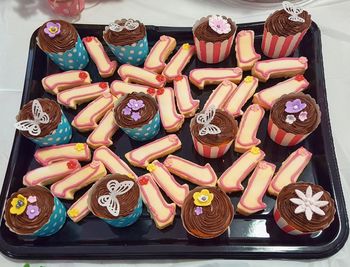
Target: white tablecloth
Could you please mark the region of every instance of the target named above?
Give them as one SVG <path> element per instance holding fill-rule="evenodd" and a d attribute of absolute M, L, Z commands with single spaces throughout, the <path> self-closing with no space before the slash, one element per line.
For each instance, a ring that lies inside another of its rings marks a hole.
<path fill-rule="evenodd" d="M 350 154 L 349 123 L 350 77 L 349 73 L 350 53 L 350 36 L 349 32 L 350 22 L 350 0 L 314 0 L 305 7 L 312 15 L 313 19 L 321 29 L 324 61 L 328 99 L 333 135 L 342 183 L 349 213 L 350 209 L 349 197 L 350 193 Z M 0 105 L 1 109 L 0 116 L 1 127 L 0 136 L 0 187 L 4 177 L 15 131 L 13 127 L 14 118 L 18 111 L 23 88 L 29 42 L 31 36 L 34 30 L 45 21 L 54 17 L 45 0 L 0 0 Z M 260 21 L 265 19 L 275 7 L 263 7 L 251 4 L 249 6 L 230 0 L 178 0 L 174 1 L 156 0 L 86 0 L 88 6 L 96 5 L 84 11 L 77 23 L 106 24 L 115 19 L 125 17 L 137 18 L 147 24 L 170 26 L 192 26 L 195 20 L 209 14 L 223 14 L 231 17 L 238 23 Z M 223 265 L 232 266 L 251 266 L 255 265 L 272 267 L 282 265 L 287 266 L 350 266 L 350 242 L 347 242 L 344 248 L 335 255 L 327 259 L 311 261 L 234 261 L 222 260 L 184 261 L 172 260 L 150 261 L 134 261 L 92 262 L 76 261 L 30 262 L 32 266 L 96 266 L 102 263 L 107 266 L 157 265 L 170 266 L 176 263 L 180 266 L 219 266 Z M 15 261 L 0 255 L 0 266 L 22 266 L 24 261 Z"/>

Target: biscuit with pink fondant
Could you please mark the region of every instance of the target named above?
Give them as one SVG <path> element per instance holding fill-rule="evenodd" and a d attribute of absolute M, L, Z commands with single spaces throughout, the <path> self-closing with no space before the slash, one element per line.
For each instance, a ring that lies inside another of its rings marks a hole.
<path fill-rule="evenodd" d="M 110 88 L 111 92 L 114 96 L 119 97 L 125 95 L 130 94 L 134 92 L 148 94 L 154 97 L 155 97 L 157 90 L 157 89 L 148 86 L 136 84 L 128 83 L 118 80 L 114 80 L 116 81 L 113 81 Z"/>
<path fill-rule="evenodd" d="M 261 59 L 261 55 L 257 53 L 256 52 L 254 46 L 254 35 L 255 37 L 254 31 L 250 30 L 241 30 L 236 36 L 236 43 L 235 47 L 237 63 L 238 67 L 245 71 L 252 69 L 252 68 L 257 61 Z"/>
<path fill-rule="evenodd" d="M 205 104 L 203 109 L 205 110 L 209 108 L 210 106 L 214 106 L 218 109 L 223 109 L 226 103 L 232 94 L 236 91 L 237 87 L 237 85 L 227 80 L 225 80 L 219 84 L 212 92 Z"/>
<path fill-rule="evenodd" d="M 77 223 L 87 216 L 90 212 L 90 211 L 88 208 L 88 198 L 89 190 L 86 192 L 80 197 L 77 201 L 73 203 L 67 211 L 67 214 L 73 222 Z"/>
<path fill-rule="evenodd" d="M 193 117 L 199 107 L 199 105 L 200 101 L 196 99 L 193 99 L 191 92 L 190 85 L 188 79 L 188 77 L 184 75 L 180 75 L 174 79 L 174 89 L 176 100 L 177 106 L 179 110 L 179 112 L 185 116 L 185 118 Z"/>

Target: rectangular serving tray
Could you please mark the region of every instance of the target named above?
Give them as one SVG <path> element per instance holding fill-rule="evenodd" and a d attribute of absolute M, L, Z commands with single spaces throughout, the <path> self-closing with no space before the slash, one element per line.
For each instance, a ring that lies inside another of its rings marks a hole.
<path fill-rule="evenodd" d="M 274 258 L 295 258 L 302 259 L 327 257 L 336 253 L 346 242 L 349 230 L 347 215 L 334 148 L 328 111 L 323 67 L 320 31 L 314 22 L 293 56 L 307 56 L 310 63 L 305 75 L 311 86 L 305 91 L 318 101 L 322 114 L 322 121 L 317 130 L 298 146 L 287 148 L 275 144 L 267 135 L 268 112 L 267 111 L 258 132 L 258 138 L 262 140 L 260 147 L 266 154 L 266 160 L 276 164 L 278 168 L 287 156 L 301 145 L 313 153 L 313 158 L 298 180 L 317 183 L 325 188 L 335 200 L 337 213 L 331 226 L 316 236 L 293 236 L 286 234 L 279 229 L 274 220 L 272 214 L 275 199 L 267 195 L 263 198 L 268 207 L 265 211 L 248 217 L 236 214 L 228 231 L 220 237 L 210 240 L 199 240 L 187 234 L 182 225 L 178 207 L 173 225 L 163 230 L 157 230 L 145 207 L 140 219 L 132 226 L 122 229 L 113 228 L 91 214 L 77 224 L 68 219 L 63 229 L 53 236 L 44 238 L 31 238 L 18 236 L 7 229 L 3 219 L 3 211 L 5 200 L 22 186 L 22 176 L 29 170 L 39 167 L 33 156 L 37 146 L 16 132 L 12 150 L 0 199 L 1 218 L 0 235 L 0 249 L 3 254 L 12 258 L 39 259 L 150 259 L 173 258 L 183 259 L 188 258 L 244 258 L 251 259 Z M 44 92 L 41 83 L 41 78 L 60 71 L 36 45 L 36 30 L 31 38 L 27 68 L 21 106 L 32 99 L 40 97 L 56 98 Z M 231 149 L 223 158 L 210 160 L 199 156 L 194 150 L 189 131 L 189 119 L 186 119 L 183 128 L 177 133 L 182 141 L 182 149 L 173 153 L 203 165 L 207 162 L 211 164 L 219 177 L 240 155 Z M 147 31 L 150 47 L 164 34 L 176 37 L 178 47 L 184 43 L 193 43 L 191 28 L 183 28 L 148 26 Z M 110 148 L 125 160 L 124 153 L 144 144 L 131 140 L 119 130 L 113 137 L 114 143 Z M 255 30 L 255 48 L 259 54 L 263 30 L 263 23 L 238 24 L 238 30 Z M 103 25 L 75 25 L 81 37 L 92 35 L 102 39 Z M 201 109 L 215 86 L 207 86 L 203 91 L 191 86 L 193 97 L 201 100 Z M 112 77 L 104 80 L 100 77 L 94 64 L 91 60 L 86 69 L 91 75 L 93 82 L 119 79 L 117 73 Z M 183 72 L 187 75 L 191 69 L 209 66 L 194 57 Z M 216 67 L 228 67 L 237 66 L 233 48 L 230 57 L 220 64 L 210 65 Z M 82 134 L 73 129 L 73 142 L 85 142 L 88 134 Z M 258 90 L 272 86 L 283 79 L 273 79 L 265 84 L 260 83 Z M 62 108 L 70 121 L 82 107 L 77 110 Z M 242 193 L 235 193 L 230 196 L 235 208 Z M 146 172 L 141 169 L 132 167 L 139 176 Z M 76 194 L 76 199 L 87 190 L 83 189 Z M 161 130 L 157 137 L 165 136 L 165 131 Z M 68 208 L 73 201 L 63 201 Z M 106 48 L 110 57 L 115 59 L 110 50 Z M 177 179 L 181 184 L 185 181 Z"/>

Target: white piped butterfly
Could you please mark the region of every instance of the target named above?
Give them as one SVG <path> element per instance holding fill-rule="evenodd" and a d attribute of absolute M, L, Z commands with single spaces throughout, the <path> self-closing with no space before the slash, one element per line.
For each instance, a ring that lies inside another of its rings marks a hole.
<path fill-rule="evenodd" d="M 212 104 L 209 108 L 204 111 L 204 113 L 199 114 L 196 119 L 197 123 L 201 124 L 204 126 L 200 129 L 199 134 L 201 136 L 205 136 L 203 135 L 211 134 L 212 135 L 221 133 L 221 129 L 217 126 L 212 124 L 210 124 L 213 119 L 215 116 L 216 111 L 216 107 L 213 105 Z"/>
<path fill-rule="evenodd" d="M 107 187 L 110 193 L 108 195 L 104 195 L 99 197 L 98 200 L 99 205 L 107 208 L 110 214 L 116 217 L 119 215 L 120 211 L 120 205 L 117 196 L 123 195 L 127 192 L 133 187 L 134 183 L 133 181 L 127 181 L 119 182 L 115 180 L 112 180 L 107 183 Z"/>
<path fill-rule="evenodd" d="M 301 23 L 305 22 L 305 20 L 297 15 L 301 14 L 303 11 L 303 9 L 301 7 L 297 6 L 292 3 L 288 1 L 283 1 L 282 4 L 284 9 L 287 13 L 291 15 L 291 16 L 288 17 L 289 20 L 296 22 L 301 22 Z"/>
<path fill-rule="evenodd" d="M 35 99 L 32 103 L 32 108 L 33 120 L 23 120 L 16 123 L 15 124 L 15 128 L 22 131 L 27 131 L 33 136 L 37 136 L 41 133 L 41 129 L 39 125 L 40 124 L 48 124 L 50 120 L 49 115 L 45 112 L 43 110 L 41 105 L 39 101 Z"/>
<path fill-rule="evenodd" d="M 123 26 L 118 24 L 117 22 L 113 22 L 109 24 L 109 29 L 112 31 L 117 32 L 121 32 L 124 28 L 130 31 L 134 30 L 139 27 L 139 23 L 135 21 L 132 19 L 128 19 L 124 24 Z"/>

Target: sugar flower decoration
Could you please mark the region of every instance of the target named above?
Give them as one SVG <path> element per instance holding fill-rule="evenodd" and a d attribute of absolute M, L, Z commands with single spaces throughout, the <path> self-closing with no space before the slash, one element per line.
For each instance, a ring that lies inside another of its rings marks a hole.
<path fill-rule="evenodd" d="M 145 106 L 142 100 L 140 100 L 130 99 L 127 105 L 129 108 L 135 111 L 136 111 L 144 107 Z"/>
<path fill-rule="evenodd" d="M 61 27 L 60 23 L 58 23 L 48 22 L 46 25 L 45 29 L 44 27 L 44 32 L 51 38 L 53 38 L 58 35 L 59 35 L 61 31 Z"/>
<path fill-rule="evenodd" d="M 202 136 L 204 136 L 208 134 L 213 135 L 221 133 L 221 129 L 217 126 L 211 123 L 215 116 L 216 112 L 216 107 L 213 105 L 200 114 L 196 117 L 196 121 L 198 124 L 202 124 L 203 126 L 199 131 L 199 135 Z"/>
<path fill-rule="evenodd" d="M 244 78 L 244 82 L 246 83 L 250 83 L 253 82 L 254 78 L 251 76 L 247 76 Z"/>
<path fill-rule="evenodd" d="M 142 185 L 147 185 L 149 181 L 147 177 L 141 177 L 138 181 L 139 184 Z"/>
<path fill-rule="evenodd" d="M 18 194 L 17 197 L 13 198 L 11 202 L 11 206 L 10 211 L 11 214 L 20 215 L 24 212 L 27 206 L 27 198 L 20 194 Z"/>
<path fill-rule="evenodd" d="M 295 116 L 293 115 L 287 115 L 285 121 L 285 122 L 289 124 L 293 124 L 296 120 Z"/>
<path fill-rule="evenodd" d="M 306 108 L 307 105 L 304 103 L 302 103 L 300 99 L 294 99 L 296 100 L 288 101 L 285 105 L 285 112 L 290 113 L 297 113 L 301 111 Z"/>
<path fill-rule="evenodd" d="M 226 34 L 230 32 L 231 31 L 231 27 L 230 23 L 226 19 L 221 16 L 217 15 L 214 15 L 209 18 L 209 25 L 213 31 L 214 31 L 219 34 Z"/>
<path fill-rule="evenodd" d="M 35 196 L 29 196 L 27 200 L 28 200 L 29 204 L 30 202 L 31 204 L 36 202 L 37 201 L 37 197 Z"/>
<path fill-rule="evenodd" d="M 295 204 L 298 205 L 294 212 L 296 213 L 294 214 L 304 213 L 308 221 L 311 221 L 314 212 L 315 213 L 319 215 L 324 217 L 325 213 L 321 208 L 327 206 L 329 202 L 327 201 L 321 201 L 319 200 L 322 196 L 324 192 L 322 191 L 319 192 L 313 195 L 312 189 L 311 186 L 308 186 L 305 194 L 296 188 L 295 192 L 298 197 L 299 198 L 291 198 L 290 201 Z"/>
<path fill-rule="evenodd" d="M 79 212 L 79 210 L 75 208 L 71 208 L 73 209 L 68 210 L 67 214 L 72 218 L 74 218 L 78 216 Z"/>
<path fill-rule="evenodd" d="M 299 115 L 299 117 L 298 115 L 299 120 L 303 122 L 304 121 L 308 118 L 307 115 L 308 115 L 307 111 L 302 111 Z"/>
<path fill-rule="evenodd" d="M 35 218 L 40 214 L 40 210 L 38 206 L 34 205 L 28 205 L 27 208 L 26 213 L 29 219 L 31 219 L 31 220 Z"/>
<path fill-rule="evenodd" d="M 132 112 L 131 108 L 127 107 L 126 107 L 122 110 L 123 115 L 131 115 L 131 110 Z"/>
<path fill-rule="evenodd" d="M 252 154 L 256 155 L 260 153 L 260 148 L 259 147 L 255 147 L 255 146 L 251 148 L 250 151 Z"/>
<path fill-rule="evenodd" d="M 299 22 L 304 23 L 305 21 L 305 20 L 297 15 L 301 14 L 303 11 L 303 9 L 301 7 L 297 6 L 292 3 L 288 1 L 283 1 L 282 4 L 285 11 L 291 15 L 287 18 L 290 20 L 295 22 Z"/>
<path fill-rule="evenodd" d="M 140 113 L 138 112 L 133 112 L 131 116 L 131 117 L 134 121 L 138 121 L 141 117 Z"/>
<path fill-rule="evenodd" d="M 137 111 L 146 106 L 142 100 L 130 99 L 127 104 L 127 106 L 123 108 L 122 113 L 123 115 L 130 116 L 134 121 L 138 121 L 141 117 L 140 112 L 135 112 Z"/>
<path fill-rule="evenodd" d="M 203 213 L 203 211 L 202 207 L 198 207 L 198 205 L 194 210 L 195 214 L 198 216 Z"/>
<path fill-rule="evenodd" d="M 212 193 L 207 189 L 203 189 L 199 192 L 195 192 L 193 195 L 194 203 L 196 206 L 209 206 L 211 203 L 214 197 L 214 194 Z"/>
<path fill-rule="evenodd" d="M 76 148 L 74 149 L 78 151 L 82 151 L 86 148 L 85 147 L 83 143 L 77 143 L 74 148 Z"/>
<path fill-rule="evenodd" d="M 147 171 L 152 172 L 155 170 L 156 170 L 156 165 L 152 163 L 151 163 L 147 165 L 147 168 L 146 166 Z"/>

